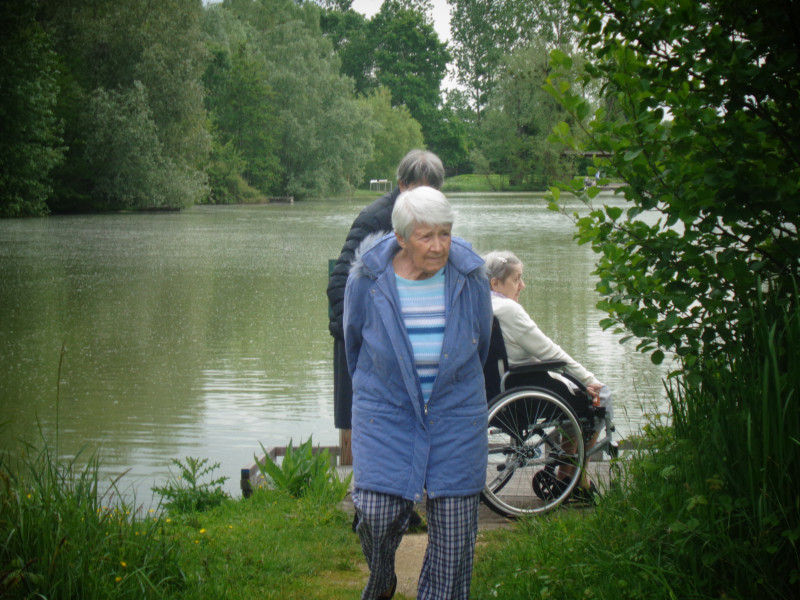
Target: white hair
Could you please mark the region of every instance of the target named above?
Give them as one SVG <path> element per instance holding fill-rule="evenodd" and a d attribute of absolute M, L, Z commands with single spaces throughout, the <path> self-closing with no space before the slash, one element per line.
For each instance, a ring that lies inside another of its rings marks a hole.
<path fill-rule="evenodd" d="M 401 193 L 395 203 L 392 214 L 392 225 L 394 232 L 407 241 L 417 225 L 453 225 L 455 215 L 453 210 L 445 196 L 440 191 L 428 186 L 420 186 Z"/>

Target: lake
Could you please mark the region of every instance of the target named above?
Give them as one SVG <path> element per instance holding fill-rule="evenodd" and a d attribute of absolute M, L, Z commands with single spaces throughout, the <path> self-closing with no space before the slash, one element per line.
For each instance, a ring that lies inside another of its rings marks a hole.
<path fill-rule="evenodd" d="M 338 445 L 339 434 L 333 426 L 332 387 L 332 341 L 327 330 L 327 259 L 337 257 L 350 225 L 366 201 L 332 200 L 280 205 L 214 207 L 200 206 L 178 213 L 88 215 L 0 221 L 0 423 L 0 448 L 13 448 L 21 439 L 39 444 L 42 438 L 63 458 L 100 452 L 103 477 L 108 480 L 127 471 L 121 486 L 134 490 L 138 502 L 150 503 L 150 487 L 165 483 L 173 458 L 200 457 L 221 465 L 216 474 L 230 477 L 225 489 L 238 496 L 239 471 L 266 447 L 300 443 L 312 435 L 315 445 Z M 614 390 L 617 426 L 621 437 L 637 432 L 652 412 L 664 410 L 663 367 L 656 367 L 630 343 L 621 345 L 616 334 L 601 329 L 591 247 L 575 244 L 571 219 L 548 210 L 541 194 L 451 194 L 457 218 L 453 233 L 470 241 L 480 254 L 493 249 L 513 249 L 525 264 L 526 288 L 520 300 L 544 331 Z M 622 202 L 608 194 L 602 201 Z"/>

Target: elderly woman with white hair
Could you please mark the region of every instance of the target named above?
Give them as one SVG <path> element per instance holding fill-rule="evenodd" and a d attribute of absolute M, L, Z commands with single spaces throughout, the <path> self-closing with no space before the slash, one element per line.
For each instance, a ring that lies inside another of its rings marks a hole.
<path fill-rule="evenodd" d="M 361 598 L 391 598 L 396 590 L 395 553 L 408 524 L 413 505 L 427 493 L 428 545 L 418 585 L 418 599 L 468 599 L 477 529 L 479 495 L 484 485 L 487 456 L 487 409 L 482 367 L 488 352 L 492 318 L 489 284 L 480 258 L 465 241 L 452 236 L 453 212 L 443 193 L 423 185 L 399 195 L 392 213 L 393 234 L 366 239 L 357 253 L 346 287 L 344 307 L 344 333 L 348 367 L 353 380 L 352 439 L 354 483 L 353 501 L 358 515 L 357 531 L 371 573 Z"/>
<path fill-rule="evenodd" d="M 595 403 L 606 408 L 608 416 L 612 417 L 611 390 L 598 380 L 596 376 L 573 358 L 543 332 L 519 303 L 520 294 L 526 288 L 523 278 L 523 263 L 512 251 L 492 251 L 484 256 L 487 276 L 490 282 L 492 299 L 493 314 L 498 320 L 502 332 L 509 364 L 514 365 L 536 360 L 558 360 L 566 362 L 564 370 L 583 383 Z M 589 501 L 597 490 L 584 471 L 581 482 L 572 493 L 573 500 Z M 572 476 L 567 472 L 559 472 L 560 476 Z M 596 434 L 590 442 L 593 445 L 597 438 Z"/>

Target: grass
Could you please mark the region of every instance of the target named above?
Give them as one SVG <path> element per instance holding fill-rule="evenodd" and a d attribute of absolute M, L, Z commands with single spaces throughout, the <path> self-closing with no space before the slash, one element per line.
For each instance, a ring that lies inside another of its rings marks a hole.
<path fill-rule="evenodd" d="M 323 503 L 312 497 L 296 498 L 284 491 L 261 487 L 248 499 L 227 499 L 210 510 L 138 514 L 122 504 L 111 506 L 93 500 L 97 484 L 97 462 L 74 474 L 78 482 L 68 485 L 68 472 L 47 465 L 46 452 L 28 465 L 25 477 L 12 476 L 9 461 L 3 462 L 0 531 L 4 543 L 0 557 L 0 597 L 5 598 L 155 598 L 282 598 L 357 599 L 367 576 L 358 541 L 350 528 L 350 517 L 334 503 Z M 788 582 L 793 558 L 786 550 L 778 556 L 769 549 L 774 540 L 708 534 L 709 506 L 724 512 L 732 523 L 738 518 L 718 481 L 710 480 L 699 490 L 687 484 L 681 466 L 694 461 L 692 447 L 680 445 L 668 428 L 653 428 L 649 435 L 655 447 L 622 464 L 626 486 L 606 490 L 602 501 L 592 510 L 563 509 L 536 519 L 519 521 L 513 528 L 481 533 L 476 558 L 472 598 L 597 598 L 601 599 L 668 598 L 783 598 L 780 585 Z M 726 567 L 744 570 L 739 578 L 722 577 Z M 33 477 L 33 467 L 46 477 Z"/>
<path fill-rule="evenodd" d="M 130 598 L 161 597 L 182 588 L 182 576 L 177 560 L 178 548 L 175 542 L 165 531 L 165 523 L 149 514 L 138 516 L 132 506 L 118 498 L 113 482 L 106 492 L 101 491 L 98 478 L 98 460 L 93 456 L 85 468 L 78 468 L 75 462 L 59 463 L 45 447 L 42 451 L 26 446 L 18 455 L 0 457 L 0 584 L 0 598 Z"/>
<path fill-rule="evenodd" d="M 231 501 L 208 512 L 177 520 L 172 531 L 182 550 L 182 563 L 186 577 L 186 588 L 175 598 L 288 598 L 353 599 L 358 597 L 365 577 L 360 567 L 363 562 L 357 537 L 351 532 L 349 516 L 332 505 L 325 506 L 308 500 L 299 500 L 279 491 L 259 489 L 247 500 Z"/>
<path fill-rule="evenodd" d="M 442 190 L 445 193 L 460 192 L 488 192 L 511 191 L 524 191 L 509 185 L 508 176 L 493 174 L 489 175 L 473 174 L 465 174 L 446 178 Z"/>
<path fill-rule="evenodd" d="M 489 542 L 482 550 L 475 576 L 474 598 L 533 598 L 582 598 L 616 600 L 634 599 L 713 598 L 742 597 L 737 594 L 725 595 L 724 585 L 682 568 L 685 552 L 672 533 L 686 499 L 669 465 L 659 464 L 660 453 L 649 453 L 635 464 L 625 466 L 627 480 L 637 482 L 630 488 L 605 490 L 603 498 L 592 511 L 561 510 L 538 519 L 521 521 L 514 536 L 504 532 L 490 534 Z M 699 546 L 690 552 L 703 553 L 703 548 Z"/>
<path fill-rule="evenodd" d="M 621 476 L 592 510 L 562 510 L 481 535 L 475 561 L 473 599 L 735 599 L 791 600 L 800 586 L 800 500 L 796 475 L 800 470 L 800 408 L 798 404 L 800 321 L 796 290 L 792 298 L 755 299 L 753 325 L 742 333 L 742 354 L 715 363 L 698 384 L 671 387 L 674 427 L 652 422 L 643 432 L 648 442 L 620 464 Z M 218 498 L 218 483 L 200 459 L 177 464 L 193 478 L 187 483 L 175 480 L 165 485 L 170 511 L 143 514 L 117 496 L 115 484 L 101 490 L 95 457 L 81 470 L 74 461 L 63 463 L 48 451 L 25 446 L 17 453 L 0 455 L 0 598 L 11 600 L 33 598 L 168 598 L 192 600 L 203 598 L 358 598 L 366 577 L 364 562 L 348 516 L 339 507 L 341 481 L 332 479 L 327 457 L 313 454 L 310 441 L 300 445 L 288 464 L 265 466 L 264 474 L 289 490 L 258 488 L 249 499 Z M 201 476 L 212 477 L 208 485 L 198 480 Z M 175 501 L 190 495 L 192 502 Z"/>
<path fill-rule="evenodd" d="M 697 454 L 690 446 L 676 451 L 663 445 L 623 465 L 628 487 L 606 490 L 603 498 L 592 511 L 561 510 L 540 518 L 520 522 L 515 531 L 490 532 L 480 550 L 473 579 L 473 599 L 596 599 L 611 600 L 642 599 L 663 600 L 674 599 L 793 598 L 798 585 L 796 548 L 787 542 L 780 553 L 773 548 L 774 539 L 751 528 L 747 536 L 736 530 L 749 518 L 747 508 L 730 501 L 719 479 L 710 479 L 698 488 L 687 484 L 682 466 L 697 462 Z"/>
<path fill-rule="evenodd" d="M 740 353 L 717 359 L 697 372 L 699 384 L 676 379 L 670 388 L 674 426 L 652 423 L 645 432 L 650 448 L 621 463 L 623 485 L 609 489 L 594 510 L 586 512 L 562 511 L 520 524 L 516 531 L 492 533 L 481 551 L 474 578 L 474 598 L 705 599 L 794 599 L 800 586 L 800 498 L 797 475 L 800 470 L 800 407 L 797 400 L 800 381 L 800 302 L 796 288 L 741 302 Z"/>
<path fill-rule="evenodd" d="M 360 567 L 363 562 L 358 541 L 350 529 L 350 518 L 333 503 L 320 502 L 318 497 L 295 498 L 285 492 L 261 487 L 248 500 L 219 499 L 216 479 L 209 484 L 168 482 L 170 509 L 143 513 L 118 495 L 114 483 L 104 492 L 98 478 L 99 462 L 95 457 L 82 469 L 73 461 L 61 464 L 46 448 L 37 452 L 27 446 L 14 455 L 3 454 L 0 465 L 0 599 L 47 598 L 51 599 L 160 598 L 356 598 L 364 579 Z M 187 460 L 180 470 L 200 475 L 206 462 Z"/>

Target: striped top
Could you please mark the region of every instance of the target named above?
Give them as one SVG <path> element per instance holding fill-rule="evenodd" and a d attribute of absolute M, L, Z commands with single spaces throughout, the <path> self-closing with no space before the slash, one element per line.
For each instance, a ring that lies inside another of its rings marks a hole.
<path fill-rule="evenodd" d="M 438 373 L 445 326 L 445 282 L 444 267 L 435 276 L 424 280 L 408 280 L 396 275 L 396 281 L 402 316 L 413 350 L 416 369 L 421 385 L 426 412 L 435 379 Z"/>

